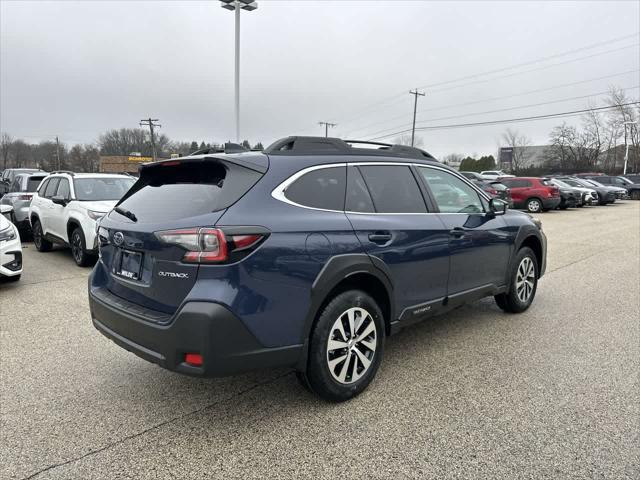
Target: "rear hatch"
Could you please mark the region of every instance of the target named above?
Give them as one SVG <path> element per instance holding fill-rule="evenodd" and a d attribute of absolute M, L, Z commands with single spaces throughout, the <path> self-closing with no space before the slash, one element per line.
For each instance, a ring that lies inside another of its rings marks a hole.
<path fill-rule="evenodd" d="M 196 281 L 199 267 L 199 256 L 193 262 L 185 258 L 189 248 L 189 233 L 196 232 L 195 243 L 199 242 L 198 234 L 207 227 L 213 227 L 228 208 L 247 192 L 267 170 L 266 155 L 262 164 L 224 157 L 195 157 L 154 163 L 142 167 L 139 179 L 110 213 L 100 223 L 98 239 L 102 264 L 104 268 L 104 286 L 113 294 L 143 307 L 166 313 L 173 313 L 192 289 Z M 206 238 L 217 241 L 214 235 Z"/>

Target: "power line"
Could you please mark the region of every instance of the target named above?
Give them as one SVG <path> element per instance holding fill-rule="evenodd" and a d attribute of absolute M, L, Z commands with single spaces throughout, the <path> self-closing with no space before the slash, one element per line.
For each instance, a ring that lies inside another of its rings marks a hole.
<path fill-rule="evenodd" d="M 529 108 L 563 102 L 583 99 L 610 93 L 607 91 L 586 95 L 566 98 L 532 104 L 504 108 L 480 112 L 476 112 L 436 118 L 426 121 L 427 123 L 437 121 L 481 115 Z M 375 135 L 383 133 L 391 129 L 386 129 L 374 132 L 368 135 Z M 636 86 L 624 88 L 621 90 L 628 90 L 640 87 L 640 85 L 636 85 Z M 401 125 L 391 128 L 392 129 L 402 128 L 405 125 Z"/>
<path fill-rule="evenodd" d="M 488 75 L 492 73 L 497 73 L 524 66 L 564 56 L 581 51 L 596 48 L 603 45 L 617 42 L 624 39 L 637 36 L 639 32 L 632 35 L 627 35 L 610 40 L 549 56 L 540 58 L 536 60 L 513 65 L 490 71 L 469 75 L 455 79 L 443 81 L 432 84 L 419 87 L 424 89 L 458 82 L 465 79 Z M 446 88 L 439 88 L 432 91 L 436 92 L 447 90 L 478 83 L 483 83 L 500 78 L 504 78 L 549 68 L 603 55 L 630 48 L 637 47 L 637 43 L 619 48 L 612 49 L 586 56 L 580 57 L 546 66 L 496 77 L 476 82 L 471 82 Z M 385 105 L 398 98 L 402 97 L 405 93 L 398 93 L 385 99 L 370 105 L 358 111 L 352 116 L 342 120 L 342 123 L 348 123 L 360 117 L 365 113 L 380 106 Z"/>
<path fill-rule="evenodd" d="M 597 112 L 614 109 L 627 106 L 636 105 L 640 105 L 640 102 L 636 101 L 618 105 L 593 108 L 564 112 L 534 116 L 507 119 L 503 119 L 491 121 L 460 124 L 454 124 L 425 127 L 417 127 L 416 130 L 439 130 L 471 127 L 478 126 L 496 125 L 506 123 L 513 123 L 553 118 L 557 118 L 573 116 L 589 112 Z M 381 136 L 366 139 L 370 141 L 382 139 L 409 132 L 409 129 L 399 131 Z"/>
<path fill-rule="evenodd" d="M 635 73 L 640 72 L 640 69 L 636 69 L 610 75 L 568 83 L 543 88 L 499 97 L 492 97 L 474 101 L 455 104 L 450 104 L 438 107 L 419 110 L 418 113 L 426 113 L 458 107 L 463 107 L 487 102 L 507 99 L 557 89 L 605 79 L 625 75 L 631 73 Z M 379 125 L 387 123 L 390 121 L 399 119 L 404 117 L 404 115 L 398 115 L 351 131 L 348 137 L 353 137 L 353 132 L 361 131 Z"/>

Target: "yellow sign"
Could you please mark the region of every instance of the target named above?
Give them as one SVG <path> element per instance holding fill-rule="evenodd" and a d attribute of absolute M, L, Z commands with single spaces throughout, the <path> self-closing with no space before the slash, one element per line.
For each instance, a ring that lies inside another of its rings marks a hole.
<path fill-rule="evenodd" d="M 128 159 L 129 161 L 134 162 L 149 162 L 153 160 L 153 158 L 151 157 L 133 156 L 129 156 Z"/>

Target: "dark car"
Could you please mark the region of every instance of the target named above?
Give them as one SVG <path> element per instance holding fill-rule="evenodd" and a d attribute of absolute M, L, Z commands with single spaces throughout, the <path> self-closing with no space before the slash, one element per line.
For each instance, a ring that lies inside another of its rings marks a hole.
<path fill-rule="evenodd" d="M 623 177 L 635 184 L 640 184 L 640 174 L 628 174 Z"/>
<path fill-rule="evenodd" d="M 481 175 L 477 172 L 467 171 L 460 171 L 459 173 L 469 179 L 472 180 L 482 182 L 487 180 Z"/>
<path fill-rule="evenodd" d="M 526 177 L 513 177 L 509 178 L 503 178 L 499 181 L 510 189 L 511 194 L 515 208 L 527 209 L 530 213 L 537 213 L 557 208 L 561 203 L 561 197 L 559 188 L 553 185 L 548 178 Z"/>
<path fill-rule="evenodd" d="M 549 182 L 553 185 L 557 186 L 560 190 L 561 200 L 560 204 L 557 208 L 565 211 L 567 208 L 582 207 L 584 202 L 583 192 L 576 187 L 573 187 L 556 178 L 550 178 Z"/>
<path fill-rule="evenodd" d="M 583 181 L 595 187 L 604 188 L 613 193 L 616 199 L 623 199 L 627 197 L 627 190 L 624 188 L 611 185 L 607 185 L 603 184 L 592 178 L 582 178 Z"/>
<path fill-rule="evenodd" d="M 306 387 L 327 399 L 340 402 L 359 394 L 371 382 L 382 360 L 386 337 L 409 325 L 481 297 L 494 296 L 499 307 L 508 312 L 521 312 L 529 308 L 546 265 L 546 241 L 540 223 L 525 213 L 507 210 L 505 202 L 488 196 L 467 179 L 419 149 L 397 145 L 377 145 L 377 149 L 356 147 L 336 138 L 287 137 L 260 152 L 228 153 L 215 150 L 196 155 L 141 165 L 139 179 L 98 227 L 100 258 L 89 278 L 89 304 L 94 327 L 120 346 L 167 369 L 195 376 L 222 376 L 259 368 L 292 367 Z"/>
<path fill-rule="evenodd" d="M 640 184 L 636 183 L 630 179 L 626 177 L 622 176 L 609 176 L 602 175 L 598 176 L 589 177 L 590 180 L 594 180 L 601 184 L 608 186 L 612 186 L 621 188 L 626 190 L 628 196 L 635 200 L 640 200 Z"/>
<path fill-rule="evenodd" d="M 614 203 L 616 199 L 615 191 L 610 188 L 584 178 L 570 177 L 563 177 L 561 176 L 556 178 L 572 186 L 592 189 L 596 191 L 598 198 L 598 205 L 604 205 Z"/>

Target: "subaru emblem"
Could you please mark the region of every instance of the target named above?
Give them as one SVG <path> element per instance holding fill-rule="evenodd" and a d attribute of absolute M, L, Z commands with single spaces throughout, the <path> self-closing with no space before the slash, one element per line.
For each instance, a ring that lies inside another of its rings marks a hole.
<path fill-rule="evenodd" d="M 124 242 L 124 236 L 122 232 L 116 232 L 113 237 L 114 244 L 118 246 L 121 246 Z"/>

